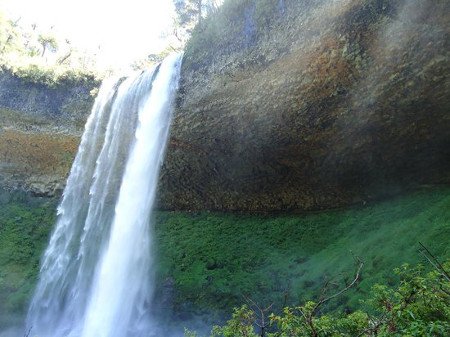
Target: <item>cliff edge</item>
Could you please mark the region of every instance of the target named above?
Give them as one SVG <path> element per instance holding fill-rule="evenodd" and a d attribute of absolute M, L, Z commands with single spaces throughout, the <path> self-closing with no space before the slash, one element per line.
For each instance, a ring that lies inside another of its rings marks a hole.
<path fill-rule="evenodd" d="M 450 4 L 444 0 L 317 0 L 240 0 L 226 2 L 220 10 L 205 20 L 196 30 L 186 48 L 179 91 L 167 154 L 161 174 L 159 204 L 162 209 L 245 211 L 298 211 L 330 208 L 365 202 L 421 185 L 450 182 Z M 93 100 L 89 93 L 97 84 L 74 84 L 49 88 L 30 83 L 4 72 L 0 77 L 0 184 L 9 188 L 24 188 L 40 195 L 55 195 L 61 190 L 75 153 L 83 125 Z"/>
<path fill-rule="evenodd" d="M 423 0 L 406 1 L 358 0 L 332 1 L 232 1 L 196 31 L 186 49 L 178 105 L 172 128 L 172 134 L 161 183 L 161 204 L 162 208 L 267 211 L 286 210 L 308 210 L 343 206 L 354 203 L 362 203 L 421 184 L 448 182 L 450 138 L 450 5 L 447 1 Z"/>

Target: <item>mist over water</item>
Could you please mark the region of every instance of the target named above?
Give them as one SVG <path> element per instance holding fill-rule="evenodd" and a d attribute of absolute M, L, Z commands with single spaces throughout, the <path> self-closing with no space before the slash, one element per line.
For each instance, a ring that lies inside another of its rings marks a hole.
<path fill-rule="evenodd" d="M 150 315 L 153 290 L 151 247 L 151 234 L 149 219 L 155 195 L 159 169 L 163 158 L 170 122 L 171 108 L 178 82 L 181 56 L 171 56 L 155 69 L 124 80 L 109 80 L 104 82 L 92 110 L 58 210 L 58 220 L 43 259 L 38 284 L 28 312 L 27 327 L 35 336 L 75 336 L 91 337 L 149 336 L 155 324 Z"/>

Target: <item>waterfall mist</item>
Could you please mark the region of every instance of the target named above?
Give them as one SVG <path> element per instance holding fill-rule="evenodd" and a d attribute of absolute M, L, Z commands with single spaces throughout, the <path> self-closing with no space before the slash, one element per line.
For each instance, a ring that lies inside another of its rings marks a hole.
<path fill-rule="evenodd" d="M 102 337 L 145 336 L 150 335 L 154 324 L 150 314 L 153 289 L 151 247 L 152 242 L 149 219 L 155 196 L 159 170 L 163 157 L 170 123 L 171 109 L 177 87 L 181 60 L 181 56 L 171 56 L 155 69 L 124 80 L 108 80 L 103 83 L 89 119 L 58 210 L 58 220 L 43 258 L 38 284 L 30 306 L 27 321 L 27 329 L 31 329 L 33 335 L 59 337 L 65 336 Z"/>

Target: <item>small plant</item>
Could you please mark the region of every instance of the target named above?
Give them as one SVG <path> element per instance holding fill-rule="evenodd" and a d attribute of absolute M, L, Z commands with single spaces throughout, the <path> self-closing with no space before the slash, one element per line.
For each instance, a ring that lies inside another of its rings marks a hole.
<path fill-rule="evenodd" d="M 354 280 L 341 290 L 330 296 L 322 296 L 316 301 L 308 301 L 301 305 L 292 307 L 285 307 L 280 314 L 271 313 L 269 325 L 262 325 L 257 312 L 262 313 L 258 306 L 252 308 L 246 305 L 234 309 L 232 317 L 224 326 L 214 326 L 211 337 L 265 337 L 327 337 L 340 336 L 345 337 L 363 336 L 370 337 L 377 336 L 381 337 L 396 336 L 417 336 L 442 337 L 450 335 L 450 283 L 446 276 L 450 267 L 450 260 L 435 270 L 426 272 L 424 266 L 420 265 L 413 267 L 407 264 L 395 269 L 394 273 L 400 277 L 400 284 L 396 287 L 391 287 L 377 283 L 372 289 L 371 296 L 365 303 L 367 310 L 359 310 L 346 314 L 337 312 L 324 314 L 323 305 L 333 298 L 341 295 L 357 283 L 362 267 L 362 262 L 358 268 Z M 259 327 L 259 331 L 255 331 L 255 327 Z M 325 285 L 324 290 L 329 286 Z"/>
<path fill-rule="evenodd" d="M 219 326 L 214 326 L 211 335 L 213 337 L 217 337 L 221 336 L 228 337 L 255 337 L 259 336 L 255 333 L 253 325 L 254 325 L 256 319 L 255 312 L 246 305 L 244 305 L 239 308 L 235 308 L 231 319 L 227 323 L 227 324 L 221 327 Z"/>

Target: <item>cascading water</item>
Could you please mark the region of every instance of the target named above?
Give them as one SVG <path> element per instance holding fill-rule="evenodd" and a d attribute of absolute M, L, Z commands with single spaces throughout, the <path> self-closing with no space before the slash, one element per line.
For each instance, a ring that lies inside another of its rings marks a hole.
<path fill-rule="evenodd" d="M 41 337 L 107 337 L 144 336 L 151 335 L 153 323 L 149 313 L 153 289 L 151 275 L 152 265 L 149 220 L 170 123 L 171 108 L 178 83 L 181 56 L 171 56 L 164 61 L 159 68 L 124 80 L 104 82 L 92 110 L 58 210 L 58 220 L 43 259 L 39 280 L 28 314 L 27 324 L 33 335 Z"/>

